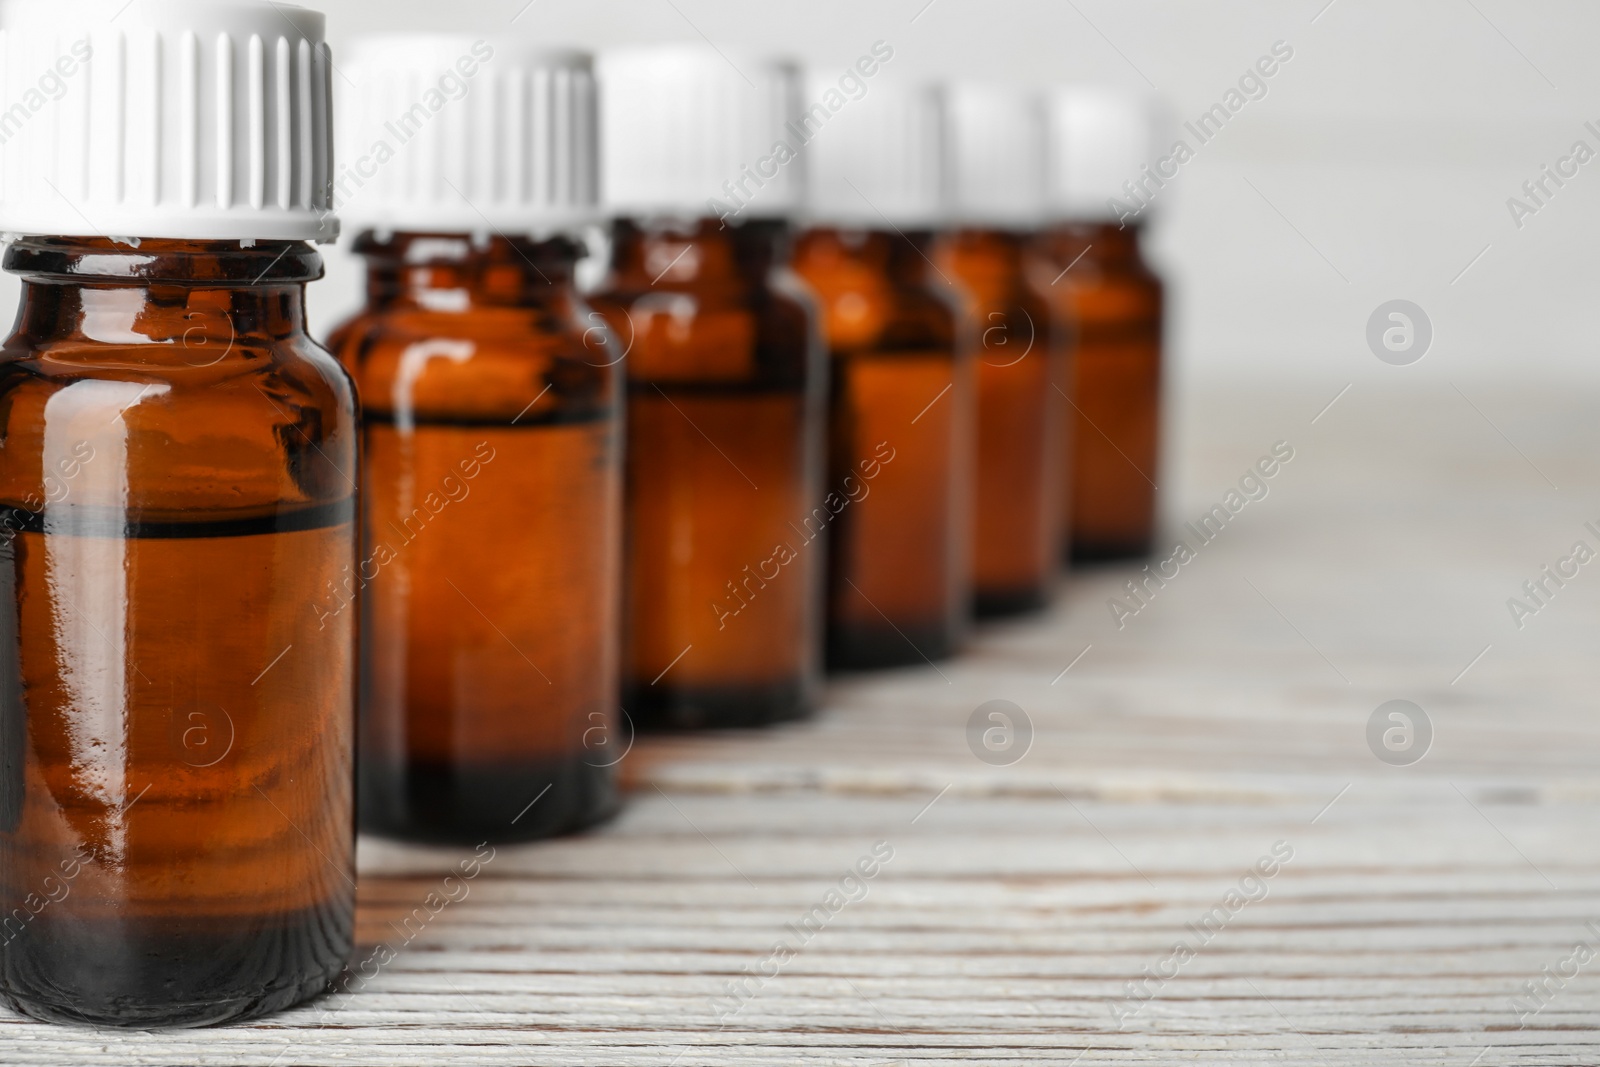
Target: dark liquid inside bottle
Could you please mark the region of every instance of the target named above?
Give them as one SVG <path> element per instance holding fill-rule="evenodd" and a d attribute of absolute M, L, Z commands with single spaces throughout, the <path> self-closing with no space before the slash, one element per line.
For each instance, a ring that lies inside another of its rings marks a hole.
<path fill-rule="evenodd" d="M 954 299 L 940 296 L 928 282 L 930 235 L 812 229 L 800 239 L 795 267 L 820 297 L 831 355 L 828 499 L 807 517 L 807 528 L 825 529 L 829 540 L 826 655 L 829 667 L 864 668 L 920 663 L 953 654 L 963 637 L 970 608 L 969 509 L 973 411 L 971 353 L 958 352 Z"/>
<path fill-rule="evenodd" d="M 571 293 L 572 243 L 496 240 L 472 246 L 466 237 L 398 235 L 386 243 L 363 237 L 356 246 L 369 257 L 369 308 L 331 341 L 362 389 L 366 456 L 362 563 L 347 585 L 330 593 L 329 606 L 359 597 L 363 616 L 363 695 L 358 813 L 363 830 L 406 839 L 467 843 L 527 840 L 578 829 L 610 815 L 617 803 L 613 766 L 630 741 L 617 701 L 621 478 L 619 381 L 606 335 Z"/>
<path fill-rule="evenodd" d="M 1122 558 L 1147 554 L 1154 533 L 1160 437 L 1160 402 L 1163 287 L 1140 257 L 1137 226 L 1063 225 L 1045 234 L 1040 244 L 1047 260 L 1036 277 L 1061 317 L 1075 326 L 1070 401 L 1063 400 L 1070 432 L 1062 493 L 1070 518 L 1067 551 L 1074 560 Z"/>
<path fill-rule="evenodd" d="M 724 228 L 711 221 L 648 229 L 627 221 L 617 224 L 613 275 L 596 301 L 629 347 L 626 705 L 640 725 L 668 727 L 753 726 L 795 718 L 811 710 L 820 668 L 819 598 L 822 551 L 804 540 L 797 524 L 820 500 L 825 359 L 811 316 L 774 271 L 787 239 L 782 223 L 757 221 Z"/>
<path fill-rule="evenodd" d="M 287 1007 L 327 987 L 351 951 L 354 903 L 352 789 L 354 618 L 319 620 L 310 605 L 355 557 L 355 421 L 349 380 L 303 333 L 302 283 L 320 274 L 320 259 L 305 245 L 144 242 L 137 253 L 104 241 L 31 240 L 12 245 L 5 266 L 25 274 L 24 304 L 0 368 L 5 454 L 0 466 L 0 858 L 0 998 L 19 1011 L 64 1022 L 148 1026 L 211 1024 Z"/>
<path fill-rule="evenodd" d="M 1000 229 L 961 229 L 941 238 L 939 262 L 966 289 L 979 336 L 976 367 L 977 419 L 973 504 L 972 580 L 975 612 L 986 617 L 1034 610 L 1046 602 L 1057 566 L 1063 532 L 1060 493 L 1063 447 L 1061 428 L 1067 362 L 1064 330 L 1053 329 L 1050 308 L 1027 283 L 1024 237 Z"/>

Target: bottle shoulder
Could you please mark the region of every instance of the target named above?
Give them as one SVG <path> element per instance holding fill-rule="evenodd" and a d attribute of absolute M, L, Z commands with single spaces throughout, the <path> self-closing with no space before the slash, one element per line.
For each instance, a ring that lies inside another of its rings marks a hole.
<path fill-rule="evenodd" d="M 56 392 L 83 383 L 104 383 L 104 387 L 87 388 L 79 391 L 116 392 L 128 384 L 170 397 L 173 404 L 215 405 L 262 389 L 295 395 L 297 401 L 325 405 L 331 410 L 354 411 L 352 379 L 331 352 L 304 334 L 265 338 L 238 334 L 226 325 L 196 325 L 182 335 L 163 342 L 134 337 L 119 342 L 87 339 L 79 336 L 41 340 L 14 333 L 0 347 L 0 394 L 28 388 Z"/>
<path fill-rule="evenodd" d="M 515 307 L 445 311 L 416 308 L 366 309 L 330 334 L 330 345 L 356 381 L 366 417 L 491 423 L 605 416 L 615 405 L 623 350 L 599 313 L 578 302 L 561 310 Z"/>
<path fill-rule="evenodd" d="M 1047 300 L 1057 313 L 1081 324 L 1094 321 L 1160 317 L 1164 299 L 1164 285 L 1159 275 L 1137 257 L 1098 258 L 1091 251 L 1066 261 L 1043 257 L 1031 264 L 1029 274 L 1034 289 Z"/>
<path fill-rule="evenodd" d="M 285 508 L 346 502 L 353 497 L 356 444 L 355 392 L 351 380 L 331 355 L 304 336 L 266 340 L 212 333 L 189 336 L 187 346 L 58 339 L 44 342 L 14 334 L 0 350 L 0 502 L 31 511 L 107 507 L 174 516 L 197 512 L 249 515 Z"/>
<path fill-rule="evenodd" d="M 590 296 L 594 307 L 606 317 L 627 355 L 626 366 L 629 379 L 634 382 L 729 383 L 777 388 L 804 388 L 820 349 L 815 310 L 805 290 L 798 284 L 786 287 L 777 282 L 734 289 L 723 287 L 710 291 L 679 286 L 643 291 L 634 288 L 605 290 Z"/>
<path fill-rule="evenodd" d="M 1074 318 L 1084 322 L 1133 318 L 1151 318 L 1160 316 L 1163 302 L 1162 286 L 1156 278 L 1121 277 L 1117 278 L 1088 278 L 1073 281 L 1063 280 L 1058 299 Z"/>
<path fill-rule="evenodd" d="M 932 285 L 907 285 L 901 284 L 874 290 L 845 290 L 823 300 L 823 310 L 828 326 L 829 345 L 835 352 L 864 349 L 880 350 L 954 351 L 961 314 L 961 296 L 956 289 L 942 290 Z"/>
<path fill-rule="evenodd" d="M 442 299 L 438 307 L 428 308 L 411 303 L 363 308 L 329 333 L 329 347 L 341 356 L 353 339 L 380 339 L 386 343 L 401 344 L 433 338 L 452 337 L 489 347 L 502 346 L 528 351 L 559 350 L 585 344 L 585 333 L 594 323 L 589 305 L 575 298 L 554 304 L 526 306 L 461 302 L 453 305 Z"/>

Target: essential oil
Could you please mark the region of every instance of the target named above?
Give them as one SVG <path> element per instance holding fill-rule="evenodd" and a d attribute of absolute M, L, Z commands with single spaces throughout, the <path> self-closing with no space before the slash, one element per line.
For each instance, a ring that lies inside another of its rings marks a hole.
<path fill-rule="evenodd" d="M 836 668 L 882 667 L 936 660 L 955 653 L 966 630 L 970 598 L 968 548 L 972 380 L 972 356 L 957 344 L 957 310 L 930 286 L 933 229 L 903 232 L 815 226 L 800 237 L 796 267 L 819 294 L 831 350 L 829 498 L 807 527 L 829 536 L 827 663 Z"/>
<path fill-rule="evenodd" d="M 806 148 L 811 166 L 806 229 L 797 243 L 796 269 L 818 296 L 831 357 L 828 504 L 814 516 L 829 538 L 826 657 L 830 667 L 861 668 L 930 662 L 958 650 L 970 614 L 969 537 L 973 418 L 972 347 L 962 337 L 957 284 L 932 263 L 934 233 L 944 223 L 942 94 L 936 89 L 883 81 L 828 121 Z M 815 86 L 817 97 L 833 86 L 828 82 Z"/>
<path fill-rule="evenodd" d="M 1041 235 L 1037 246 L 1043 260 L 1036 278 L 1059 315 L 1075 324 L 1071 397 L 1064 398 L 1070 434 L 1062 493 L 1071 520 L 1065 551 L 1075 560 L 1144 556 L 1149 550 L 1154 531 L 1161 425 L 1163 285 L 1142 256 L 1140 242 L 1147 216 L 1125 187 L 1141 177 L 1153 142 L 1151 113 L 1145 102 L 1102 90 L 1074 89 L 1060 92 L 1052 99 L 1052 211 L 1058 221 Z"/>
<path fill-rule="evenodd" d="M 355 664 L 354 613 L 319 620 L 311 605 L 356 559 L 357 427 L 350 379 L 305 333 L 304 286 L 323 270 L 308 240 L 331 240 L 338 228 L 328 211 L 328 59 L 321 15 L 288 5 L 225 0 L 202 6 L 151 0 L 115 14 L 109 5 L 15 1 L 0 7 L 7 70 L 31 68 L 67 41 L 85 42 L 64 91 L 4 144 L 0 229 L 15 235 L 3 264 L 23 279 L 18 321 L 0 353 L 0 904 L 0 1000 L 27 1015 L 80 1024 L 150 1027 L 213 1024 L 286 1007 L 326 989 L 350 955 L 354 909 L 352 792 Z M 287 99 L 251 155 L 244 132 L 209 123 L 148 125 L 138 104 L 164 98 L 189 115 L 229 98 Z M 115 70 L 131 107 L 106 112 L 88 85 Z M 279 63 L 249 64 L 244 57 L 264 47 Z"/>
<path fill-rule="evenodd" d="M 1003 87 L 966 83 L 949 90 L 954 225 L 940 237 L 937 261 L 965 290 L 977 329 L 977 418 L 972 570 L 975 613 L 999 616 L 1039 608 L 1048 599 L 1059 556 L 1062 533 L 1062 401 L 1066 395 L 1067 331 L 1052 321 L 1052 311 L 1028 280 L 1028 245 L 1043 216 L 1044 170 L 1044 125 L 1038 101 L 1028 93 Z"/>
<path fill-rule="evenodd" d="M 709 46 L 619 49 L 601 64 L 606 202 L 613 216 L 610 271 L 592 302 L 607 316 L 627 352 L 627 536 L 624 705 L 640 725 L 668 727 L 754 726 L 803 716 L 814 704 L 821 662 L 820 594 L 825 549 L 804 531 L 806 516 L 821 505 L 826 361 L 813 311 L 787 267 L 790 237 L 786 215 L 798 206 L 800 164 L 760 160 L 770 151 L 798 97 L 798 74 L 788 65 L 745 59 L 738 71 Z"/>
<path fill-rule="evenodd" d="M 573 288 L 578 232 L 594 215 L 594 89 L 588 57 L 465 36 L 407 35 L 358 41 L 346 69 L 359 86 L 346 131 L 352 145 L 383 138 L 386 120 L 414 86 L 447 71 L 466 93 L 429 119 L 387 164 L 354 171 L 341 210 L 367 264 L 367 305 L 329 341 L 359 385 L 364 454 L 362 559 L 354 572 L 322 592 L 323 611 L 362 616 L 362 702 L 357 812 L 362 830 L 390 837 L 461 844 L 526 840 L 583 828 L 616 808 L 614 768 L 632 740 L 619 715 L 617 686 L 621 533 L 621 370 L 609 334 Z M 547 124 L 523 109 L 498 108 L 499 96 L 531 82 L 551 86 L 563 121 Z"/>

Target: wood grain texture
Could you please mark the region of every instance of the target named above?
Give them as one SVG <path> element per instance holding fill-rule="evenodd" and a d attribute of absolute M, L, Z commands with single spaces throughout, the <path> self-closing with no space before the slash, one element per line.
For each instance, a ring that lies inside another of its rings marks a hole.
<path fill-rule="evenodd" d="M 1296 458 L 1120 630 L 1105 603 L 1137 568 L 1111 567 L 1074 574 L 1048 614 L 979 630 L 967 654 L 947 664 L 837 680 L 816 720 L 761 733 L 641 739 L 624 763 L 632 801 L 614 825 L 583 837 L 498 851 L 462 898 L 405 934 L 404 922 L 465 853 L 362 842 L 360 942 L 396 946 L 397 958 L 361 989 L 247 1026 L 160 1034 L 75 1030 L 0 1016 L 0 1063 L 11 1064 L 528 1064 L 617 1065 L 1371 1063 L 1459 1066 L 1600 1063 L 1600 956 L 1581 965 L 1531 1014 L 1524 985 L 1600 939 L 1599 726 L 1595 713 L 1600 563 L 1587 566 L 1518 630 L 1505 599 L 1600 524 L 1595 396 L 1463 395 L 1441 377 L 1409 393 L 1373 374 L 1311 424 L 1340 384 L 1304 395 L 1208 394 L 1179 409 L 1163 491 L 1170 530 L 1209 508 L 1275 440 L 1292 441 Z M 1409 768 L 1381 764 L 1364 741 L 1369 714 L 1393 697 L 1421 704 L 1436 729 L 1431 752 Z M 1000 697 L 1024 707 L 1036 732 L 1031 750 L 1013 766 L 987 766 L 968 749 L 965 727 L 974 707 Z M 894 857 L 804 940 L 795 929 L 879 841 Z M 1227 895 L 1272 848 L 1293 850 L 1272 876 L 1243 885 L 1250 902 L 1228 911 Z M 773 975 L 730 998 L 728 984 L 769 958 L 781 939 L 795 948 Z M 1195 952 L 1130 1001 L 1127 984 L 1166 967 L 1180 938 Z"/>

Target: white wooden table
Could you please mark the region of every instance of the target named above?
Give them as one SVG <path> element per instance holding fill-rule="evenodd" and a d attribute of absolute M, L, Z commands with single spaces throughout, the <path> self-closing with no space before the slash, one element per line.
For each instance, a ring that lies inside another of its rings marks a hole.
<path fill-rule="evenodd" d="M 1296 458 L 1120 632 L 1105 605 L 1131 567 L 1075 574 L 1045 618 L 984 628 L 967 655 L 951 663 L 838 682 L 815 721 L 767 733 L 641 741 L 625 763 L 633 799 L 617 823 L 591 836 L 496 852 L 463 899 L 442 909 L 362 992 L 236 1028 L 159 1033 L 76 1030 L 0 1017 L 0 1064 L 827 1064 L 998 1063 L 1597 1064 L 1600 1055 L 1600 811 L 1596 650 L 1600 643 L 1600 561 L 1585 567 L 1518 631 L 1504 602 L 1581 538 L 1600 548 L 1582 522 L 1600 519 L 1600 397 L 1454 389 L 1437 369 L 1411 392 L 1372 372 L 1311 424 L 1338 387 L 1286 396 L 1223 390 L 1192 399 L 1176 415 L 1164 487 L 1169 528 L 1204 512 L 1277 439 L 1292 442 Z M 361 943 L 402 942 L 391 921 L 419 905 L 461 855 L 362 843 Z M 894 857 L 765 981 L 730 1001 L 726 984 L 763 961 L 877 841 Z M 1405 768 L 1379 762 L 1364 739 L 1372 710 L 1395 697 L 1420 704 L 1436 730 L 1428 756 Z M 1037 732 L 1030 752 L 1010 767 L 981 763 L 965 740 L 972 709 L 996 697 L 1022 706 Z M 1293 855 L 1231 912 L 1226 895 L 1274 846 Z M 1542 1011 L 1520 1015 L 1515 1000 L 1546 966 L 1571 978 L 1547 980 Z M 1596 959 L 1570 964 L 1577 943 L 1595 946 Z M 1171 976 L 1127 992 L 1146 970 Z M 1177 962 L 1180 937 L 1199 950 Z"/>

